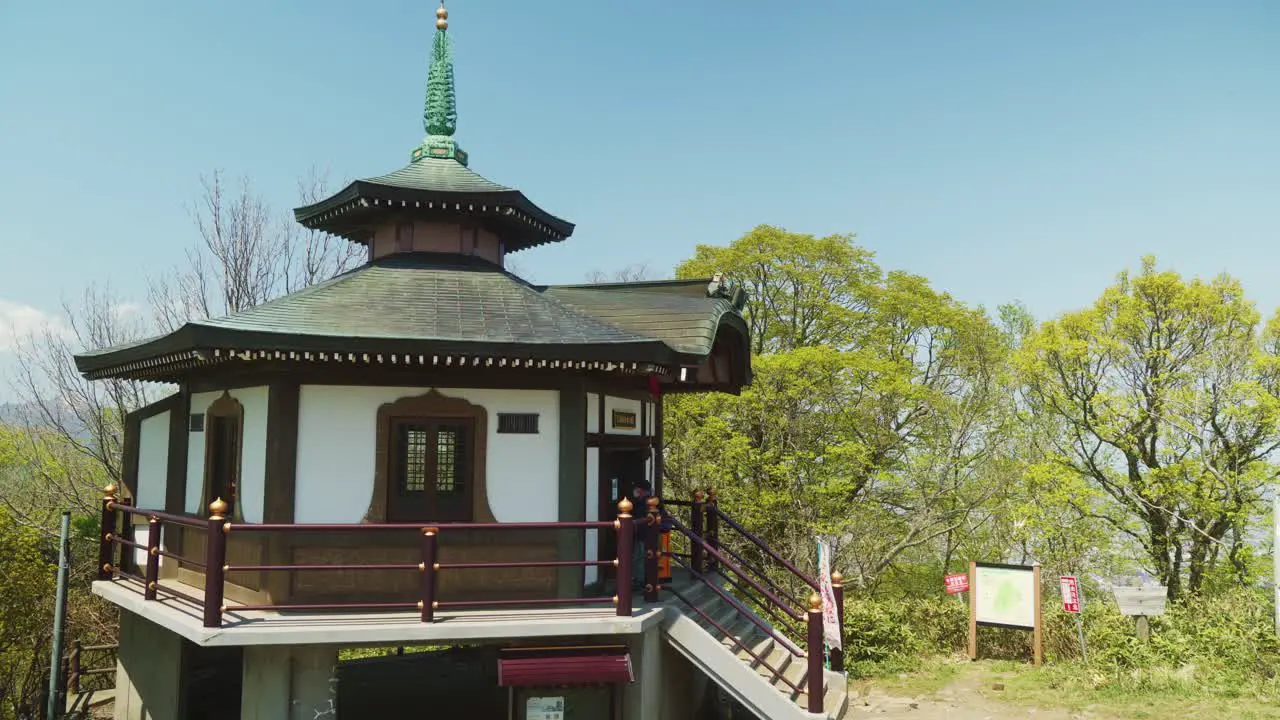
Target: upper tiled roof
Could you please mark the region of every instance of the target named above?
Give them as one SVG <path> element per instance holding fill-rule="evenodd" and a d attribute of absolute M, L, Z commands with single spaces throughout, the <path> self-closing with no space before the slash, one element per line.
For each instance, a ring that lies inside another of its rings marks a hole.
<path fill-rule="evenodd" d="M 511 252 L 546 243 L 563 240 L 572 234 L 574 225 L 541 209 L 519 191 L 493 182 L 453 159 L 425 157 L 389 174 L 354 181 L 342 190 L 319 202 L 294 209 L 295 219 L 306 227 L 323 230 L 359 242 L 366 242 L 374 226 L 386 221 L 384 214 L 410 212 L 419 214 L 466 215 L 501 226 L 507 251 Z"/>

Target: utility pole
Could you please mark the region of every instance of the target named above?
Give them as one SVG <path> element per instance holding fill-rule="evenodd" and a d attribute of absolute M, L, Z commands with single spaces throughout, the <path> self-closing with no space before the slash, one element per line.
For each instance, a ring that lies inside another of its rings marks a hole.
<path fill-rule="evenodd" d="M 66 592 L 68 580 L 69 562 L 68 552 L 69 546 L 70 512 L 65 510 L 62 515 L 56 590 L 48 696 L 45 717 L 49 720 L 55 720 L 63 716 L 63 708 L 58 707 L 60 699 L 61 675 L 62 665 L 61 661 L 63 642 L 63 629 L 66 612 Z"/>

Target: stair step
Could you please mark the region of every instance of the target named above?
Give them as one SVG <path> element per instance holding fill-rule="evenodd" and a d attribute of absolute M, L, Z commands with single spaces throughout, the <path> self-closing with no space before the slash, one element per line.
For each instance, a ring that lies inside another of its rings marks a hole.
<path fill-rule="evenodd" d="M 848 712 L 848 696 L 847 687 L 843 688 L 829 683 L 823 695 L 823 712 L 830 718 L 842 718 Z M 808 692 L 803 692 L 798 695 L 783 686 L 784 691 L 790 692 L 791 696 L 800 708 L 808 710 Z"/>
<path fill-rule="evenodd" d="M 784 672 L 789 662 L 789 652 L 772 638 L 766 635 L 762 641 L 751 649 L 769 665 L 780 672 Z M 759 674 L 766 674 L 771 671 L 763 664 L 744 652 L 738 651 L 737 656 Z"/>

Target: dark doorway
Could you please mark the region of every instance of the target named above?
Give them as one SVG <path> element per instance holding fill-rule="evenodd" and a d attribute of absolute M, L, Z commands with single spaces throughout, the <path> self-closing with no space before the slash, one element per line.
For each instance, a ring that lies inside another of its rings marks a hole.
<path fill-rule="evenodd" d="M 497 649 L 488 647 L 461 647 L 399 656 L 346 661 L 338 665 L 337 718 L 376 718 L 383 720 L 430 718 L 466 718 L 470 720 L 508 720 L 509 691 L 498 686 L 497 667 Z"/>
<path fill-rule="evenodd" d="M 184 717 L 188 720 L 236 720 L 240 717 L 243 668 L 243 647 L 203 647 L 184 641 L 182 660 L 185 666 L 182 702 Z"/>
<path fill-rule="evenodd" d="M 633 498 L 633 485 L 638 481 L 646 479 L 645 462 L 648 456 L 648 449 L 631 447 L 627 448 L 601 448 L 599 484 L 599 495 L 600 501 L 599 516 L 601 520 L 610 520 L 618 515 L 617 505 L 623 497 Z M 599 532 L 599 557 L 602 561 L 616 558 L 616 532 Z M 607 581 L 614 579 L 614 567 L 605 565 L 602 569 L 603 579 Z M 637 517 L 644 512 L 644 508 L 634 508 L 632 514 Z"/>

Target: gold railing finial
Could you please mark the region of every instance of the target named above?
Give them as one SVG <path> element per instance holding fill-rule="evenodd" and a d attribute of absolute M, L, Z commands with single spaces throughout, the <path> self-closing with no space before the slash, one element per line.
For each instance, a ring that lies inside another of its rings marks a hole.
<path fill-rule="evenodd" d="M 223 520 L 228 509 L 228 504 L 219 497 L 209 504 L 210 518 L 212 520 Z"/>

